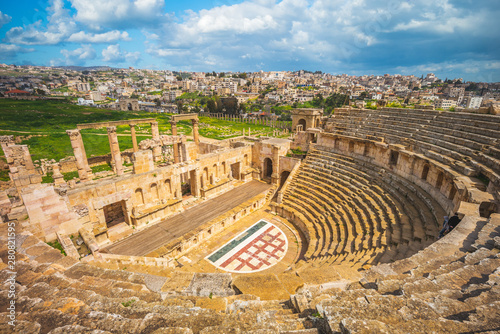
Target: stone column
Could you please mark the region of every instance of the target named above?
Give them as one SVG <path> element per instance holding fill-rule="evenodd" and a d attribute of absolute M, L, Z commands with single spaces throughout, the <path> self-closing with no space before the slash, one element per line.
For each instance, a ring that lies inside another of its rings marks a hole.
<path fill-rule="evenodd" d="M 84 156 L 86 158 L 84 159 L 85 167 L 86 169 L 88 174 L 91 175 L 92 173 L 92 171 L 88 163 L 88 158 L 87 160 L 86 152 L 84 148 L 84 145 L 82 136 L 80 135 L 78 139 L 80 143 L 80 147 L 82 147 Z"/>
<path fill-rule="evenodd" d="M 193 132 L 194 142 L 197 144 L 199 144 L 199 134 L 198 127 L 199 121 L 198 119 L 194 119 L 192 120 Z"/>
<path fill-rule="evenodd" d="M 131 134 L 133 146 L 133 152 L 137 152 L 138 150 L 138 146 L 137 142 L 136 133 L 135 124 L 130 124 Z"/>
<path fill-rule="evenodd" d="M 280 169 L 279 162 L 279 147 L 277 146 L 272 146 L 273 167 L 273 171 L 271 177 L 273 185 L 274 184 L 279 184 L 279 167 Z"/>
<path fill-rule="evenodd" d="M 151 122 L 151 126 L 152 138 L 153 140 L 159 142 L 160 140 L 159 128 L 158 127 L 158 122 L 154 121 L 155 122 Z M 154 146 L 152 150 L 153 150 L 153 159 L 155 162 L 161 160 L 161 146 Z"/>
<path fill-rule="evenodd" d="M 60 165 L 57 163 L 53 164 L 52 163 L 53 177 L 55 186 L 56 185 L 64 184 L 65 183 L 64 178 L 61 172 L 60 171 Z"/>
<path fill-rule="evenodd" d="M 191 182 L 190 180 L 191 186 L 191 191 L 192 195 L 196 197 L 200 197 L 201 195 L 200 186 L 201 188 L 200 179 L 200 172 L 198 167 L 196 168 L 190 172 L 190 176 Z"/>
<path fill-rule="evenodd" d="M 72 149 L 73 147 L 74 154 L 76 161 L 77 168 L 80 180 L 83 182 L 90 180 L 91 178 L 86 167 L 88 164 L 87 159 L 80 132 L 77 128 L 74 130 L 68 130 L 66 131 L 70 138 Z"/>
<path fill-rule="evenodd" d="M 176 193 L 178 199 L 182 199 L 182 183 L 181 176 L 182 175 L 178 174 L 174 176 L 173 175 L 172 180 L 173 180 L 172 189 L 173 194 L 172 197 L 175 197 Z"/>
<path fill-rule="evenodd" d="M 116 126 L 110 126 L 112 127 L 107 127 L 108 137 L 109 140 L 111 153 L 114 164 L 114 170 L 117 175 L 122 175 L 123 173 L 123 169 L 121 156 L 120 151 L 117 134 L 116 133 Z"/>
<path fill-rule="evenodd" d="M 179 157 L 179 146 L 177 142 L 176 141 L 173 145 L 174 163 L 178 163 L 180 162 Z M 174 121 L 170 121 L 171 126 L 172 136 L 177 136 L 177 131 L 176 122 Z"/>

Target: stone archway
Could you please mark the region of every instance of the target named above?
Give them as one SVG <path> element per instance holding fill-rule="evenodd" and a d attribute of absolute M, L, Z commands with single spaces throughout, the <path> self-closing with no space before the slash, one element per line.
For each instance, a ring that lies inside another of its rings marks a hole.
<path fill-rule="evenodd" d="M 306 129 L 306 120 L 304 119 L 300 119 L 297 124 L 298 126 L 302 125 L 302 131 L 306 131 L 307 127 Z"/>
<path fill-rule="evenodd" d="M 264 159 L 263 172 L 263 178 L 270 178 L 273 172 L 273 163 L 271 159 L 270 158 L 266 158 Z"/>

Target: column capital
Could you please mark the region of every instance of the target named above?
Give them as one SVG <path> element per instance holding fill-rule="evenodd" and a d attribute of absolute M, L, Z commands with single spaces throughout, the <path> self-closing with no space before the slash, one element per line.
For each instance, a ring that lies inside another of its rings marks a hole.
<path fill-rule="evenodd" d="M 70 137 L 70 139 L 75 139 L 79 137 L 80 135 L 80 131 L 79 129 L 76 129 L 72 130 L 66 130 L 66 132 Z"/>
<path fill-rule="evenodd" d="M 109 135 L 110 134 L 116 133 L 117 129 L 116 126 L 109 126 L 111 127 L 107 127 L 107 131 Z"/>
<path fill-rule="evenodd" d="M 191 120 L 193 125 L 198 125 L 199 124 L 199 120 L 197 119 L 193 119 Z"/>
<path fill-rule="evenodd" d="M 136 124 L 129 124 L 130 128 L 135 128 Z"/>
<path fill-rule="evenodd" d="M 10 143 L 14 142 L 14 136 L 12 135 L 3 135 L 5 136 L 0 136 L 0 142 L 3 143 Z"/>
<path fill-rule="evenodd" d="M 176 127 L 177 121 L 170 121 L 170 123 L 172 127 Z"/>

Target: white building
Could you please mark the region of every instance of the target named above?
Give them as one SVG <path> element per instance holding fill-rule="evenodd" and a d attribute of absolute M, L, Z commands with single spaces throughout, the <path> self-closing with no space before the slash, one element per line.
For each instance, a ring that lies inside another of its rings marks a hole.
<path fill-rule="evenodd" d="M 479 109 L 482 103 L 483 99 L 483 97 L 477 96 L 473 96 L 475 97 L 471 97 L 467 98 L 466 107 L 466 108 L 475 109 Z"/>
<path fill-rule="evenodd" d="M 436 108 L 440 108 L 446 110 L 456 106 L 457 104 L 457 102 L 453 100 L 441 99 L 440 99 L 436 101 Z"/>
<path fill-rule="evenodd" d="M 94 105 L 94 101 L 92 100 L 87 100 L 83 98 L 78 98 L 78 105 L 83 106 L 89 106 Z"/>

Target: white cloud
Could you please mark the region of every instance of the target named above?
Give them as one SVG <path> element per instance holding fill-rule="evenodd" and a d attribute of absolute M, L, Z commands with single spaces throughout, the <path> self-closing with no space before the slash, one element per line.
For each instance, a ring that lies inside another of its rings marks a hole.
<path fill-rule="evenodd" d="M 16 54 L 21 53 L 27 53 L 34 52 L 35 50 L 31 48 L 24 48 L 16 45 L 0 43 L 0 56 L 6 58 L 10 58 L 15 56 Z"/>
<path fill-rule="evenodd" d="M 127 0 L 70 0 L 72 5 L 77 11 L 75 19 L 89 26 L 94 29 L 101 29 L 104 27 L 121 27 L 144 26 L 150 26 L 158 23 L 158 20 L 164 18 L 163 13 L 165 4 L 164 0 L 137 0 L 133 1 Z"/>
<path fill-rule="evenodd" d="M 125 56 L 121 53 L 120 48 L 118 44 L 114 45 L 110 45 L 105 49 L 102 51 L 103 61 L 106 62 L 111 62 L 120 63 L 125 61 Z"/>
<path fill-rule="evenodd" d="M 34 23 L 20 27 L 13 27 L 5 34 L 5 40 L 10 43 L 28 45 L 53 45 L 65 42 L 88 43 L 107 43 L 119 40 L 130 40 L 128 32 L 115 30 L 102 33 L 90 33 L 82 30 L 77 24 L 71 16 L 68 9 L 64 8 L 64 2 L 61 0 L 52 0 L 51 5 L 46 9 L 49 14 L 48 22 L 44 28 L 41 20 Z"/>
<path fill-rule="evenodd" d="M 12 18 L 8 15 L 3 13 L 0 10 L 0 28 L 4 25 L 10 22 Z"/>
<path fill-rule="evenodd" d="M 75 63 L 81 63 L 81 61 L 92 60 L 96 58 L 96 53 L 94 48 L 90 45 L 82 45 L 82 47 L 74 50 L 68 50 L 64 49 L 60 51 L 68 62 Z"/>
<path fill-rule="evenodd" d="M 137 52 L 130 52 L 122 51 L 118 43 L 114 45 L 110 45 L 105 49 L 102 50 L 102 61 L 110 63 L 122 63 L 126 62 L 131 63 L 137 63 L 140 59 L 140 52 L 136 51 Z"/>
<path fill-rule="evenodd" d="M 485 32 L 491 40 L 498 39 L 500 33 L 494 28 L 493 17 L 499 13 L 480 2 L 469 8 L 465 8 L 465 3 L 456 3 L 449 0 L 414 0 L 407 2 L 376 0 L 282 0 L 248 0 L 234 5 L 224 5 L 198 11 L 187 11 L 184 17 L 180 17 L 176 20 L 166 20 L 155 28 L 146 28 L 146 51 L 153 56 L 165 58 L 165 64 L 205 70 L 208 64 L 222 70 L 234 66 L 239 69 L 253 69 L 258 64 L 250 64 L 255 60 L 266 64 L 267 68 L 277 67 L 292 69 L 298 64 L 310 64 L 318 69 L 355 68 L 354 62 L 372 61 L 376 58 L 376 66 L 380 67 L 391 61 L 387 55 L 399 54 L 411 63 L 438 62 L 443 60 L 425 60 L 417 53 L 409 57 L 404 54 L 405 50 L 422 49 L 423 40 L 433 43 L 435 50 L 447 48 L 441 55 L 450 53 L 450 49 L 459 50 L 462 41 L 473 40 L 472 36 L 484 37 Z M 460 40 L 453 32 L 461 32 Z M 437 50 L 433 57 L 440 57 Z"/>
<path fill-rule="evenodd" d="M 121 32 L 117 30 L 113 30 L 105 33 L 95 34 L 89 33 L 82 31 L 75 33 L 68 37 L 67 41 L 71 42 L 88 43 L 107 43 L 119 40 L 130 40 L 129 34 L 125 31 Z"/>

